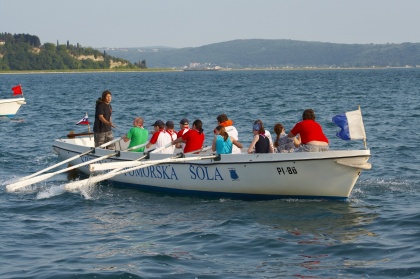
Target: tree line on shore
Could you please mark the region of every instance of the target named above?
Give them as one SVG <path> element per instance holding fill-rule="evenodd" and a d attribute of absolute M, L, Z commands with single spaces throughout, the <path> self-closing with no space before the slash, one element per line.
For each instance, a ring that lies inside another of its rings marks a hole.
<path fill-rule="evenodd" d="M 145 60 L 137 63 L 132 63 L 127 60 L 108 55 L 105 51 L 101 52 L 90 47 L 83 47 L 78 44 L 74 46 L 68 42 L 65 44 L 60 44 L 46 43 L 42 45 L 39 37 L 27 34 L 20 34 L 0 33 L 0 70 L 3 71 L 13 70 L 11 71 L 30 70 L 55 70 L 100 69 L 121 68 L 125 69 L 146 68 L 146 64 Z"/>
<path fill-rule="evenodd" d="M 40 40 L 37 36 L 26 34 L 20 34 L 0 33 L 0 71 L 41 70 L 69 70 L 134 69 L 159 68 L 185 68 L 192 64 L 201 64 L 231 68 L 361 68 L 384 67 L 420 67 L 420 43 L 384 44 L 342 44 L 288 40 L 274 40 L 258 39 L 236 40 L 206 45 L 200 47 L 172 48 L 166 47 L 110 49 L 97 49 L 70 44 L 46 43 L 42 45 Z"/>
<path fill-rule="evenodd" d="M 279 39 L 275 40 L 259 39 L 247 39 L 245 40 L 236 40 L 206 45 L 198 47 L 174 48 L 157 47 L 153 48 L 130 48 L 109 50 L 109 54 L 114 55 L 132 61 L 138 61 L 142 59 L 148 60 L 148 66 L 152 68 L 159 67 L 187 67 L 192 63 L 198 63 L 230 68 L 303 68 L 307 67 L 322 68 L 344 68 L 399 67 L 420 67 L 420 43 L 382 44 L 343 44 Z"/>

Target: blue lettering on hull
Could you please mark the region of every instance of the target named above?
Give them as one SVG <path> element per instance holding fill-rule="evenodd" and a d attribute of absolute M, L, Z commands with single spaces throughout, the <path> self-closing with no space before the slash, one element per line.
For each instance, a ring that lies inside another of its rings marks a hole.
<path fill-rule="evenodd" d="M 173 166 L 157 165 L 155 166 L 150 166 L 131 171 L 124 174 L 126 176 L 133 176 L 138 177 L 158 179 L 165 180 L 179 180 L 178 176 Z M 196 165 L 189 165 L 190 179 L 195 180 L 205 180 L 210 181 L 225 180 L 217 167 L 214 168 L 206 166 Z M 233 181 L 239 178 L 234 169 L 229 169 L 230 175 Z M 93 159 L 87 156 L 82 156 L 81 159 L 84 163 Z"/>
<path fill-rule="evenodd" d="M 143 177 L 148 178 L 160 179 L 171 180 L 179 180 L 177 175 L 173 167 L 166 166 L 162 166 L 158 165 L 159 166 L 151 166 L 144 168 L 143 168 L 128 172 L 124 175 Z"/>
<path fill-rule="evenodd" d="M 151 166 L 143 168 L 128 172 L 124 175 L 133 176 L 156 179 L 171 180 L 179 180 L 178 176 L 174 168 L 169 166 L 163 166 L 159 165 L 157 166 Z M 210 168 L 206 166 L 198 166 L 190 165 L 189 167 L 190 175 L 190 179 L 195 180 L 207 180 L 209 181 L 224 180 L 218 168 Z"/>
<path fill-rule="evenodd" d="M 206 166 L 198 166 L 190 165 L 189 169 L 190 171 L 190 178 L 193 180 L 224 180 L 217 167 L 213 169 L 215 170 L 214 171 Z"/>

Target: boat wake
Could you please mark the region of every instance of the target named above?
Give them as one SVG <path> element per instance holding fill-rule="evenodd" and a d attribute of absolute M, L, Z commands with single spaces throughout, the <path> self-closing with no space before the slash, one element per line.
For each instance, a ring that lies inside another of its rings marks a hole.
<path fill-rule="evenodd" d="M 5 116 L 0 116 L 0 122 L 4 122 L 17 123 L 22 123 L 27 121 L 23 118 L 12 118 Z"/>
<path fill-rule="evenodd" d="M 95 184 L 90 184 L 79 187 L 77 191 L 75 190 L 71 191 L 72 193 L 79 192 L 84 199 L 89 200 L 93 200 L 95 199 L 94 194 L 95 193 L 97 188 L 96 188 Z M 63 190 L 65 191 L 65 185 L 61 185 L 63 186 Z"/>
<path fill-rule="evenodd" d="M 46 187 L 38 191 L 36 198 L 39 199 L 46 199 L 60 195 L 64 193 L 68 192 L 65 187 L 66 183 L 62 184 L 46 188 Z M 77 190 L 73 190 L 69 192 L 74 193 L 80 193 L 80 194 L 84 199 L 89 200 L 94 200 L 94 193 L 96 188 L 95 185 L 90 185 L 90 184 L 78 188 Z"/>
<path fill-rule="evenodd" d="M 389 193 L 390 191 L 396 193 L 410 193 L 418 191 L 418 182 L 405 179 L 384 179 L 373 179 L 362 181 L 360 181 L 360 187 L 366 191 L 378 193 L 386 192 Z"/>
<path fill-rule="evenodd" d="M 40 200 L 55 197 L 67 192 L 75 193 L 79 193 L 84 199 L 89 200 L 95 200 L 94 194 L 97 188 L 95 184 L 91 184 L 89 183 L 71 191 L 66 190 L 65 186 L 68 181 L 60 179 L 58 180 L 45 182 L 21 187 L 17 190 L 10 193 L 21 194 L 36 194 L 36 199 Z M 0 182 L 0 184 L 5 187 L 9 184 L 19 181 L 20 177 L 13 177 L 11 178 Z"/>
<path fill-rule="evenodd" d="M 55 186 L 41 189 L 37 194 L 36 199 L 46 199 L 63 194 L 65 191 L 63 185 L 59 185 L 61 186 Z"/>
<path fill-rule="evenodd" d="M 405 179 L 385 179 L 379 178 L 377 179 L 371 179 L 358 182 L 350 195 L 349 200 L 353 203 L 358 203 L 367 199 L 371 198 L 375 198 L 379 196 L 383 197 L 385 200 L 385 197 L 395 198 L 395 196 L 416 195 L 419 191 L 419 182 Z"/>

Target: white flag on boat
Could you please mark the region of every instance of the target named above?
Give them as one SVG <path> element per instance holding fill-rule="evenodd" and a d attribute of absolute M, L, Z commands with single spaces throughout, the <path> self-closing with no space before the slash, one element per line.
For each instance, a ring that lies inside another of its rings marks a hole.
<path fill-rule="evenodd" d="M 352 140 L 361 139 L 365 140 L 366 136 L 362 116 L 361 111 L 360 109 L 352 111 L 337 115 L 332 118 L 332 122 L 339 126 L 342 129 L 336 133 L 336 136 L 344 140 Z"/>

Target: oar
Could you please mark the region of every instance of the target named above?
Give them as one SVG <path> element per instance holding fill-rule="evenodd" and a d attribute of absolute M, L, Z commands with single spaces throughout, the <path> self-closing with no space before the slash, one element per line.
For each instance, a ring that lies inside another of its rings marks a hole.
<path fill-rule="evenodd" d="M 114 162 L 104 163 L 90 164 L 90 169 L 89 167 L 90 172 L 94 172 L 112 169 L 123 169 L 128 167 L 132 167 L 139 166 L 150 163 L 150 161 L 145 161 L 139 162 L 139 159 L 134 161 Z M 198 160 L 205 156 L 198 156 L 194 157 L 190 157 L 195 158 Z M 182 162 L 183 159 L 185 159 L 185 158 L 181 158 L 182 159 L 177 159 L 177 163 L 178 161 Z M 189 161 L 190 159 L 191 158 L 187 158 Z"/>
<path fill-rule="evenodd" d="M 89 168 L 90 172 L 94 172 L 106 170 L 111 169 L 131 167 L 137 166 L 149 163 L 150 162 L 137 162 L 144 158 L 145 157 L 140 158 L 133 161 L 115 162 L 113 162 L 92 164 L 91 163 Z M 208 146 L 202 148 L 198 150 L 192 151 L 183 154 L 187 154 L 200 152 L 204 152 L 210 149 L 211 147 L 212 146 Z M 169 144 L 154 150 L 150 153 L 155 153 L 170 146 Z"/>
<path fill-rule="evenodd" d="M 121 169 L 127 167 L 136 166 L 140 163 L 137 162 L 147 157 L 149 153 L 155 153 L 167 148 L 171 146 L 172 144 L 173 143 L 169 143 L 164 146 L 148 151 L 146 155 L 139 158 L 133 161 L 121 162 L 100 163 L 96 164 L 91 164 L 93 163 L 91 160 L 90 171 L 91 172 L 93 172 L 103 170 L 121 168 Z M 127 166 L 124 165 L 127 164 Z M 116 164 L 115 166 L 113 165 Z"/>
<path fill-rule="evenodd" d="M 65 185 L 64 189 L 68 191 L 73 191 L 83 186 L 100 182 L 125 173 L 147 167 L 163 163 L 182 162 L 197 160 L 212 159 L 220 158 L 219 155 L 204 156 L 200 156 L 185 158 L 179 158 L 184 155 L 181 153 L 173 157 L 159 160 L 155 160 L 149 161 L 145 164 L 138 166 L 130 168 L 116 169 L 105 174 L 100 175 L 91 177 L 87 179 L 72 182 Z"/>
<path fill-rule="evenodd" d="M 194 151 L 186 153 L 186 154 L 190 153 L 194 153 L 199 152 L 199 153 L 208 151 L 209 150 L 213 147 L 211 146 L 206 146 L 208 147 L 204 147 L 197 151 Z"/>
<path fill-rule="evenodd" d="M 74 181 L 66 184 L 64 187 L 65 190 L 73 190 L 77 188 L 79 188 L 90 183 L 94 184 L 95 183 L 105 180 L 114 176 L 117 175 L 118 172 L 122 171 L 125 167 L 121 168 L 116 168 L 109 172 L 104 174 L 93 177 L 90 177 L 86 179 L 77 181 Z M 148 154 L 147 154 L 136 160 L 136 161 L 140 160 L 148 156 Z M 159 151 L 167 147 L 162 147 L 155 150 Z M 147 167 L 150 163 L 150 160 L 148 163 Z M 168 158 L 167 158 L 163 160 L 168 160 Z M 176 155 L 179 156 L 181 155 Z"/>
<path fill-rule="evenodd" d="M 157 152 L 165 149 L 171 146 L 172 146 L 172 142 L 169 143 L 163 146 L 150 151 L 152 153 L 157 153 Z"/>
<path fill-rule="evenodd" d="M 33 177 L 52 169 L 57 167 L 61 165 L 74 160 L 78 158 L 88 154 L 94 151 L 95 149 L 93 148 L 83 153 L 70 158 L 66 160 L 60 162 L 52 166 L 48 167 L 33 174 L 22 178 L 18 181 L 22 181 Z M 121 137 L 120 137 L 101 145 L 95 148 L 103 148 L 117 142 L 121 140 Z"/>
<path fill-rule="evenodd" d="M 115 152 L 89 161 L 64 169 L 55 172 L 49 173 L 44 174 L 37 176 L 21 181 L 15 182 L 17 183 L 10 184 L 6 186 L 6 190 L 10 192 L 16 191 L 17 189 L 30 185 L 34 184 L 47 179 L 57 174 L 58 174 L 72 170 L 98 161 L 106 159 L 119 154 L 121 152 Z M 147 143 L 129 148 L 123 151 L 129 151 L 143 147 L 147 144 Z"/>

